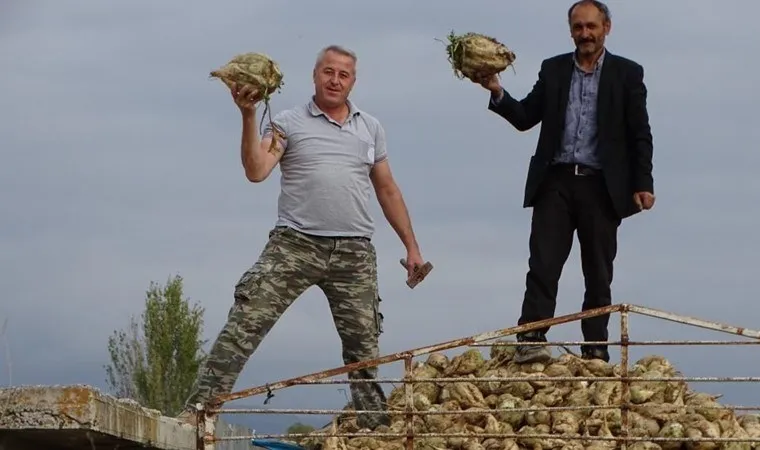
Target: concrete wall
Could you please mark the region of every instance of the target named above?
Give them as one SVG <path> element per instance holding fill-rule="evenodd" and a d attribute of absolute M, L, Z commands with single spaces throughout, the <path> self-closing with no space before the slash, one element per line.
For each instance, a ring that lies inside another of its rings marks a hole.
<path fill-rule="evenodd" d="M 0 389 L 0 450 L 110 450 L 139 448 L 145 450 L 196 450 L 196 428 L 172 418 L 163 416 L 157 411 L 145 408 L 133 401 L 114 398 L 88 386 L 28 386 Z M 232 427 L 222 422 L 217 425 L 217 435 L 251 435 L 252 431 L 239 426 Z M 240 450 L 253 448 L 248 440 L 220 442 L 217 446 L 217 450 Z"/>
<path fill-rule="evenodd" d="M 147 409 L 132 401 L 114 398 L 88 386 L 28 386 L 0 389 L 0 450 L 89 450 L 137 448 L 145 450 L 196 450 L 196 431 L 195 427 L 161 415 L 159 411 Z M 230 425 L 219 418 L 214 432 L 218 436 L 250 436 L 254 431 L 239 425 Z M 248 450 L 253 449 L 249 439 L 217 442 L 216 450 Z"/>
<path fill-rule="evenodd" d="M 37 430 L 27 429 L 25 430 L 0 430 L 0 450 L 82 450 L 128 448 L 123 442 L 118 444 L 114 441 L 109 442 L 105 436 L 101 436 L 91 439 L 87 438 L 86 431 L 79 432 L 75 430 L 61 432 L 57 430 Z M 252 434 L 252 430 L 238 425 L 231 425 L 219 420 L 217 424 L 216 436 L 247 436 Z M 249 440 L 237 440 L 235 441 L 223 441 L 216 444 L 216 450 L 254 450 Z M 154 450 L 160 447 L 138 447 L 146 450 Z M 77 433 L 81 434 L 81 437 L 77 437 Z"/>

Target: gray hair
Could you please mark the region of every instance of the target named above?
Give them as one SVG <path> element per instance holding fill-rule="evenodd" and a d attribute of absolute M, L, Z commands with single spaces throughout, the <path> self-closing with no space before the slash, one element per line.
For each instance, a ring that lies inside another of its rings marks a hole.
<path fill-rule="evenodd" d="M 611 14 L 609 9 L 607 5 L 602 2 L 598 0 L 579 0 L 572 4 L 568 10 L 567 16 L 569 22 L 571 19 L 572 13 L 576 6 L 584 4 L 589 4 L 597 8 L 602 15 L 604 23 L 609 23 L 611 20 Z"/>
<path fill-rule="evenodd" d="M 342 46 L 338 45 L 330 45 L 320 50 L 317 56 L 315 64 L 315 68 L 318 67 L 328 52 L 332 52 L 340 54 L 349 57 L 356 63 L 358 59 L 354 52 Z"/>

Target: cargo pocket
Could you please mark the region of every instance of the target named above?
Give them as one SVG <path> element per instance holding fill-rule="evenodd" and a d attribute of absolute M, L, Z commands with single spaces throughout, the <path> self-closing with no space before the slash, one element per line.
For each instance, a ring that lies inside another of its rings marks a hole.
<path fill-rule="evenodd" d="M 286 230 L 278 227 L 269 232 L 270 238 L 256 263 L 241 276 L 234 289 L 234 297 L 236 302 L 249 302 L 255 298 L 265 277 L 270 275 L 275 268 L 277 260 L 277 249 L 280 245 L 277 241 Z"/>
<path fill-rule="evenodd" d="M 378 336 L 383 332 L 383 325 L 384 317 L 380 310 L 380 303 L 383 301 L 379 294 L 379 283 L 377 271 L 377 259 L 376 250 L 373 244 L 369 240 L 366 244 L 367 254 L 367 259 L 366 263 L 371 272 L 374 300 L 372 305 L 375 329 L 375 335 Z"/>
<path fill-rule="evenodd" d="M 375 323 L 376 337 L 383 333 L 383 323 L 384 317 L 380 310 L 380 303 L 382 300 L 380 296 L 376 295 L 375 297 L 376 299 L 373 306 L 374 312 Z"/>
<path fill-rule="evenodd" d="M 247 271 L 243 274 L 237 283 L 234 290 L 234 297 L 236 301 L 249 301 L 253 299 L 260 287 L 263 277 L 271 272 L 273 265 L 271 261 L 258 261 Z"/>

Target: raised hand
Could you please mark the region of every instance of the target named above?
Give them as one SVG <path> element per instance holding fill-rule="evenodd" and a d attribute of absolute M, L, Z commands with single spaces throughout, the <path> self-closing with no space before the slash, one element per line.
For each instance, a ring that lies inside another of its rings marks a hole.
<path fill-rule="evenodd" d="M 231 94 L 235 103 L 243 113 L 251 112 L 255 112 L 255 105 L 262 99 L 261 96 L 256 88 L 250 85 L 244 85 L 234 84 L 231 88 Z"/>

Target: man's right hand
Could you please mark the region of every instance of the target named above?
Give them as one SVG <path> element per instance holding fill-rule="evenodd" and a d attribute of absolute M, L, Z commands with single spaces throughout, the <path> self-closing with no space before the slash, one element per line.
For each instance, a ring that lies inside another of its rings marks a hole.
<path fill-rule="evenodd" d="M 243 114 L 255 114 L 256 109 L 255 105 L 262 99 L 257 89 L 250 85 L 242 85 L 234 84 L 231 89 L 231 94 L 235 103 L 239 108 Z"/>
<path fill-rule="evenodd" d="M 495 95 L 501 92 L 502 88 L 499 81 L 498 75 L 494 74 L 494 75 L 476 80 L 475 83 L 480 85 Z"/>
<path fill-rule="evenodd" d="M 473 82 L 480 85 L 487 90 L 491 92 L 492 98 L 497 101 L 501 98 L 502 94 L 502 88 L 497 74 L 493 74 L 495 75 L 477 80 L 473 80 Z"/>

